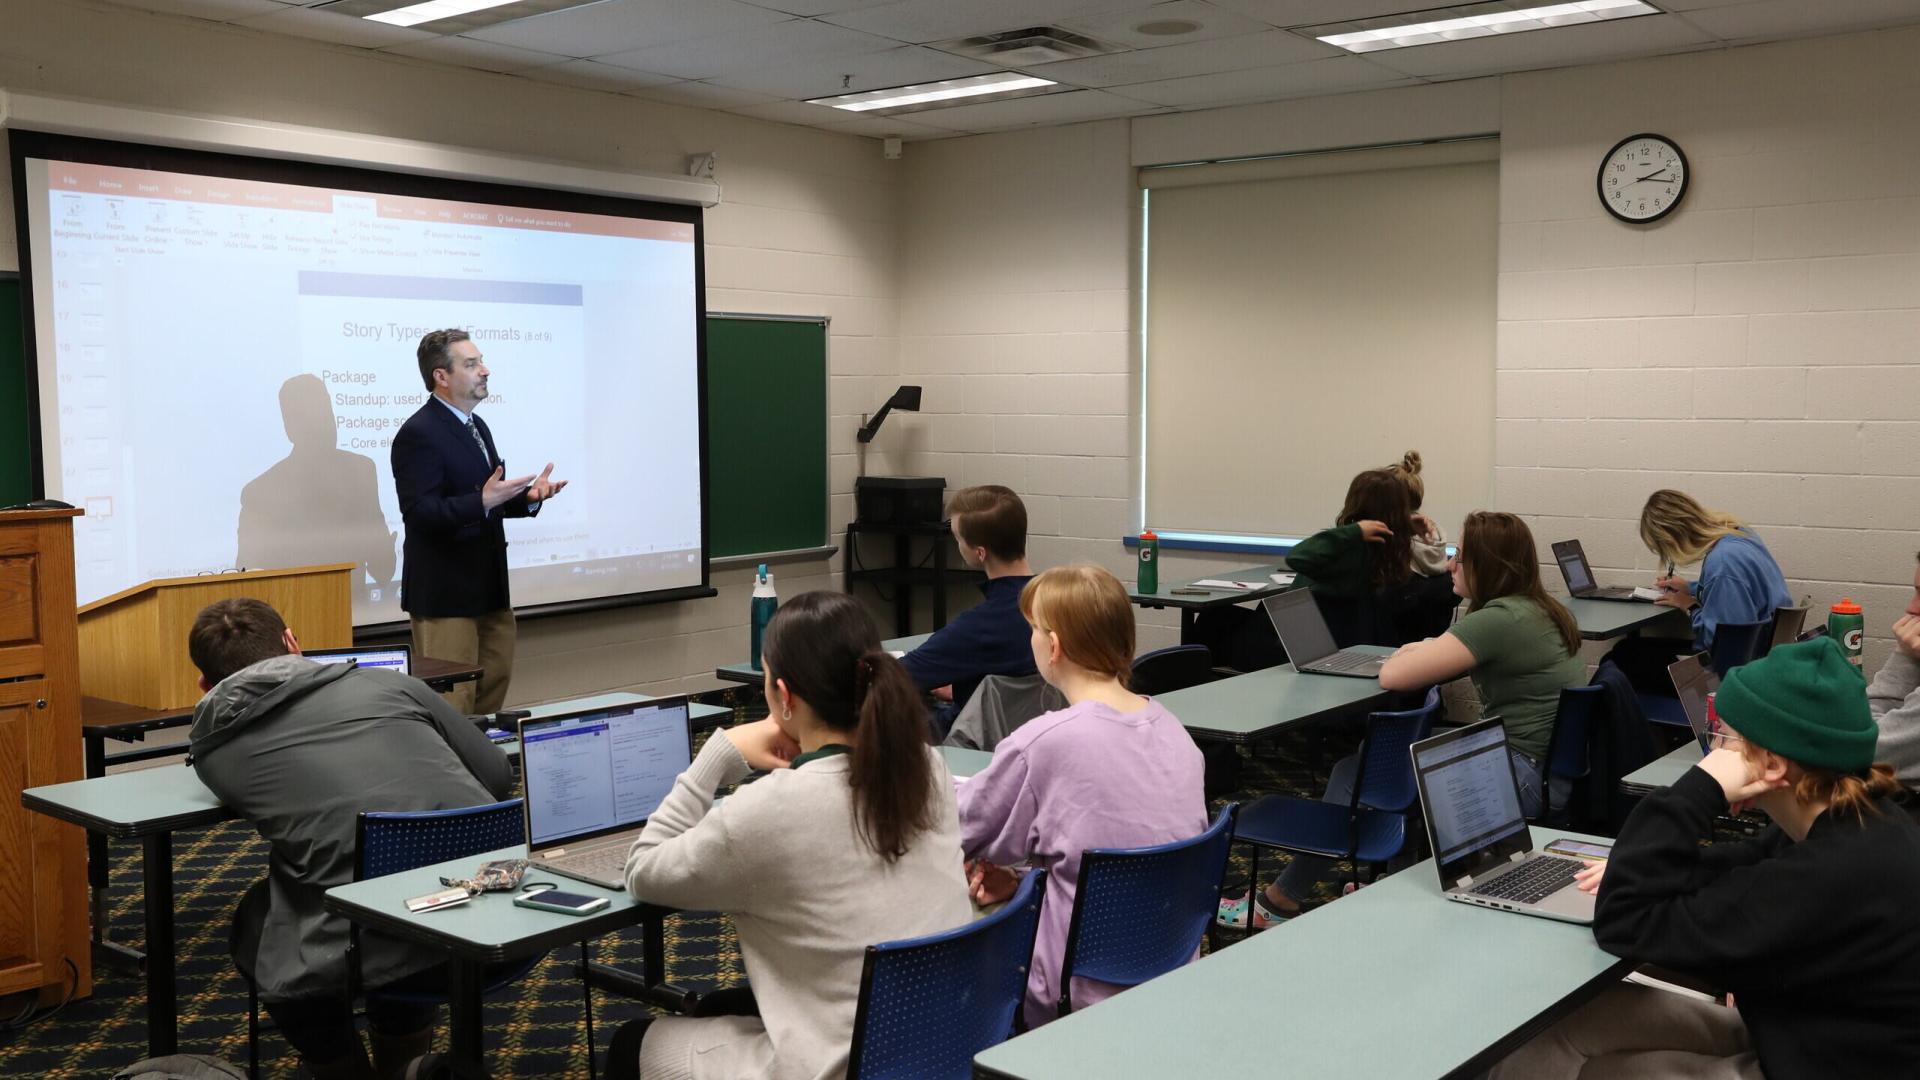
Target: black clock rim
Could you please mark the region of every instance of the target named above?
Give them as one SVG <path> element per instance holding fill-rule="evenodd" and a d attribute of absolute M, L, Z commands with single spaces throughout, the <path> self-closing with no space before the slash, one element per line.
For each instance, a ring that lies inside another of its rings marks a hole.
<path fill-rule="evenodd" d="M 1690 186 L 1692 172 L 1690 163 L 1681 147 L 1671 138 L 1655 132 L 1640 132 L 1622 138 L 1606 151 L 1596 171 L 1595 182 L 1596 196 L 1610 215 L 1623 222 L 1631 224 L 1651 224 L 1661 220 L 1676 210 L 1684 199 Z M 1648 217 L 1633 217 L 1621 214 L 1608 204 L 1604 191 L 1605 167 L 1612 155 L 1625 145 L 1640 139 L 1651 139 L 1660 141 L 1671 148 L 1679 159 L 1683 168 L 1680 192 L 1668 206 Z"/>

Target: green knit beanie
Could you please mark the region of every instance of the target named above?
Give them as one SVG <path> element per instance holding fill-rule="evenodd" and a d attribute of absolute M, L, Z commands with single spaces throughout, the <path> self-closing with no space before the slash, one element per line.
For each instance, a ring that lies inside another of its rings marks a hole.
<path fill-rule="evenodd" d="M 1861 771 L 1873 765 L 1878 733 L 1865 692 L 1865 681 L 1833 638 L 1821 637 L 1802 643 L 1774 647 L 1767 656 L 1729 671 L 1714 698 L 1715 711 L 1744 739 L 1801 764 L 1845 772 Z"/>

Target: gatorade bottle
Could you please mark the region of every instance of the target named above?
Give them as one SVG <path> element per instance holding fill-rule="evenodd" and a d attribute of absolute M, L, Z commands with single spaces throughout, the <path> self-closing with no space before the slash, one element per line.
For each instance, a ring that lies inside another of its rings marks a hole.
<path fill-rule="evenodd" d="M 1828 634 L 1841 645 L 1850 662 L 1858 668 L 1863 666 L 1862 650 L 1864 626 L 1863 609 L 1849 598 L 1844 598 L 1831 607 L 1828 622 Z"/>
<path fill-rule="evenodd" d="M 759 564 L 752 593 L 750 617 L 751 625 L 751 667 L 760 671 L 764 633 L 777 608 L 778 602 L 772 575 L 765 564 Z"/>
<path fill-rule="evenodd" d="M 1150 530 L 1146 530 L 1138 537 L 1138 554 L 1139 564 L 1137 578 L 1137 590 L 1144 594 L 1156 593 L 1158 589 L 1158 537 Z"/>

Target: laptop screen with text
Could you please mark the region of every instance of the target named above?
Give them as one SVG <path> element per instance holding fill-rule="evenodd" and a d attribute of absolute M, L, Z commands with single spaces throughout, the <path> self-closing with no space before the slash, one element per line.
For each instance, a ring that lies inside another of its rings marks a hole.
<path fill-rule="evenodd" d="M 1570 592 L 1577 594 L 1594 588 L 1595 582 L 1589 571 L 1582 551 L 1576 547 L 1564 549 L 1559 545 L 1555 545 L 1555 553 L 1557 561 Z"/>
<path fill-rule="evenodd" d="M 1479 731 L 1435 745 L 1415 748 L 1415 765 L 1422 775 L 1425 807 L 1435 838 L 1435 856 L 1444 867 L 1526 829 L 1502 727 L 1492 723 Z"/>
<path fill-rule="evenodd" d="M 362 668 L 377 668 L 395 671 L 401 674 L 410 674 L 410 649 L 406 646 L 380 648 L 376 647 L 351 649 L 317 650 L 302 652 L 306 658 L 322 663 L 344 663 L 351 662 Z"/>
<path fill-rule="evenodd" d="M 522 724 L 522 764 L 530 846 L 535 848 L 640 825 L 654 812 L 680 774 L 690 765 L 689 703 L 683 698 L 624 705 L 614 708 Z"/>

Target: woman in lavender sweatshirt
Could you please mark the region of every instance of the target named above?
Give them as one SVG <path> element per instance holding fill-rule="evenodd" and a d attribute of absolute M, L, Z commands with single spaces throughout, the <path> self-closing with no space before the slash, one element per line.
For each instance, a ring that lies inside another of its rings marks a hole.
<path fill-rule="evenodd" d="M 1134 617 L 1125 587 L 1108 571 L 1091 565 L 1053 568 L 1032 579 L 1020 594 L 1020 609 L 1032 628 L 1031 644 L 1037 671 L 1067 698 L 1069 706 L 1030 721 L 1000 743 L 990 764 L 958 789 L 963 850 L 969 859 L 969 883 L 976 901 L 989 904 L 1011 896 L 1016 880 L 1004 867 L 1029 862 L 1048 869 L 1047 890 L 1028 983 L 1025 1019 L 1034 1028 L 1055 1018 L 1061 991 L 1059 978 L 1083 850 L 1156 845 L 1197 836 L 1208 826 L 1202 755 L 1178 720 L 1161 705 L 1126 689 L 1136 639 Z M 1112 996 L 1118 987 L 1075 977 L 1072 996 L 1076 1008 Z"/>

